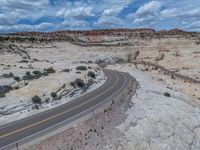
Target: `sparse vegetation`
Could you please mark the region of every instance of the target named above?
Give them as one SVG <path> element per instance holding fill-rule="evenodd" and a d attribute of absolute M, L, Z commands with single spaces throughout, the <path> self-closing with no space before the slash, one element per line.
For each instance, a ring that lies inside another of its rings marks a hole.
<path fill-rule="evenodd" d="M 0 93 L 0 98 L 4 98 L 5 97 L 5 93 Z"/>
<path fill-rule="evenodd" d="M 76 86 L 74 82 L 70 82 L 69 84 L 73 87 L 75 87 Z"/>
<path fill-rule="evenodd" d="M 95 78 L 96 76 L 94 72 L 90 71 L 89 71 L 87 75 L 88 77 Z"/>
<path fill-rule="evenodd" d="M 0 86 L 0 98 L 1 98 L 5 97 L 6 93 L 7 93 L 13 90 L 12 86 L 8 85 L 2 85 L 4 86 Z"/>
<path fill-rule="evenodd" d="M 6 78 L 10 78 L 13 77 L 13 73 L 10 72 L 9 74 L 6 73 L 2 75 L 2 77 Z"/>
<path fill-rule="evenodd" d="M 14 89 L 15 90 L 19 89 L 19 86 L 14 86 L 13 90 Z"/>
<path fill-rule="evenodd" d="M 81 74 L 81 72 L 79 71 L 75 72 L 78 74 Z"/>
<path fill-rule="evenodd" d="M 20 80 L 21 80 L 19 76 L 14 76 L 14 80 L 18 82 L 20 82 Z"/>
<path fill-rule="evenodd" d="M 76 78 L 75 83 L 78 87 L 82 87 L 81 88 L 85 86 L 85 84 L 83 80 L 81 79 L 77 79 Z"/>
<path fill-rule="evenodd" d="M 171 94 L 167 92 L 166 93 L 165 91 L 164 96 L 169 97 L 171 97 Z"/>
<path fill-rule="evenodd" d="M 85 66 L 78 66 L 76 69 L 76 70 L 85 71 L 87 70 L 87 67 Z"/>
<path fill-rule="evenodd" d="M 44 76 L 48 76 L 48 75 L 47 71 L 45 71 L 41 74 Z"/>
<path fill-rule="evenodd" d="M 51 67 L 45 70 L 48 72 L 46 73 L 51 74 L 56 72 L 54 68 L 53 67 Z"/>
<path fill-rule="evenodd" d="M 42 76 L 42 72 L 40 71 L 33 71 L 34 77 L 36 79 L 40 78 Z"/>
<path fill-rule="evenodd" d="M 27 71 L 26 74 L 28 76 L 32 75 L 31 74 L 30 71 Z"/>
<path fill-rule="evenodd" d="M 19 61 L 19 63 L 28 63 L 30 61 L 26 60 L 23 60 Z"/>
<path fill-rule="evenodd" d="M 70 82 L 70 85 L 75 88 L 76 87 L 77 87 L 81 88 L 85 86 L 85 84 L 83 80 L 81 79 L 77 79 L 73 82 Z"/>
<path fill-rule="evenodd" d="M 63 72 L 70 72 L 70 69 L 64 69 Z"/>
<path fill-rule="evenodd" d="M 51 92 L 51 97 L 55 99 L 57 97 L 57 93 L 55 92 Z"/>
<path fill-rule="evenodd" d="M 41 104 L 42 100 L 41 99 L 38 95 L 36 95 L 32 98 L 32 102 L 35 104 Z"/>

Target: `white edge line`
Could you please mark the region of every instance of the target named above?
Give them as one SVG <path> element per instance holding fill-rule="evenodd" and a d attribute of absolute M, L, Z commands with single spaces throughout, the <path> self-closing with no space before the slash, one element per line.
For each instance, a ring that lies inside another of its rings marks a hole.
<path fill-rule="evenodd" d="M 56 110 L 60 107 L 64 105 L 60 105 L 58 106 L 52 108 L 52 109 L 48 109 L 43 111 L 36 114 L 31 115 L 26 117 L 19 120 L 17 120 L 13 122 L 11 122 L 6 125 L 6 124 L 2 126 L 0 126 L 0 130 L 16 124 L 30 119 L 37 117 L 42 114 L 44 115 L 50 112 L 51 111 L 52 111 L 53 108 L 54 112 Z M 97 90 L 103 86 L 103 85 L 107 83 L 105 82 L 104 83 L 104 84 L 96 89 L 95 89 L 88 93 L 86 93 L 82 95 L 81 95 L 78 97 L 74 99 L 73 98 L 71 102 L 83 96 L 85 96 L 92 93 L 93 92 Z M 66 103 L 63 104 L 65 105 L 70 103 L 70 101 Z M 107 81 L 108 81 L 107 78 L 108 79 L 106 75 L 106 80 Z"/>
<path fill-rule="evenodd" d="M 54 126 L 51 126 L 38 132 L 26 137 L 22 139 L 12 143 L 8 145 L 1 148 L 0 149 L 1 150 L 2 150 L 9 147 L 13 145 L 14 147 L 14 144 L 21 142 L 24 140 L 28 139 L 34 136 L 36 136 L 36 135 L 46 131 L 59 125 L 70 120 L 71 119 L 75 118 L 80 115 L 86 112 L 87 111 L 88 111 L 94 107 L 96 107 L 104 102 L 108 99 L 115 95 L 119 91 L 122 89 L 125 84 L 126 82 L 127 84 L 127 80 L 125 80 L 125 81 L 122 86 L 121 86 L 119 90 L 118 90 L 113 94 L 108 97 L 103 101 L 102 101 L 96 105 L 93 106 L 88 109 L 87 109 L 76 115 L 72 117 L 65 120 L 63 120 L 63 121 L 53 125 Z M 80 119 L 79 117 L 77 120 Z M 123 77 L 124 79 L 126 78 L 124 77 Z M 73 122 L 74 121 L 70 122 L 73 123 Z"/>

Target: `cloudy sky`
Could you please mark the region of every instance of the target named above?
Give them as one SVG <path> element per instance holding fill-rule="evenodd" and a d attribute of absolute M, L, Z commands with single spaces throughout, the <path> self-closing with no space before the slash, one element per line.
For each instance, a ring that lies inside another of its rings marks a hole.
<path fill-rule="evenodd" d="M 67 30 L 65 29 L 76 30 L 78 29 L 83 30 L 91 29 L 110 28 L 153 28 L 157 30 L 166 29 L 178 28 L 190 31 L 200 31 L 200 0 L 131 0 L 0 0 L 0 33 L 23 31 L 44 31 Z"/>

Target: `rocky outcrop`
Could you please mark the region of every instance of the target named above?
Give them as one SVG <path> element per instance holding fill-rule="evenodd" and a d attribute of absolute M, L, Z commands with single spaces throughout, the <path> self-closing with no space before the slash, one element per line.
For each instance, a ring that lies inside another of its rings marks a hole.
<path fill-rule="evenodd" d="M 10 43 L 0 43 L 0 53 L 2 53 L 6 52 L 15 54 L 19 55 L 24 58 L 30 59 L 30 57 L 28 53 L 25 49 L 25 47 Z"/>
<path fill-rule="evenodd" d="M 187 32 L 179 29 L 167 30 L 158 31 L 158 32 L 152 29 L 105 29 L 101 30 L 97 30 L 79 31 L 71 31 L 67 30 L 65 31 L 47 32 L 49 33 L 41 32 L 22 32 L 11 34 L 9 34 L 7 38 L 6 36 L 0 38 L 1 41 L 4 40 L 18 41 L 23 42 L 23 41 L 30 42 L 42 42 L 61 41 L 67 41 L 73 44 L 79 45 L 82 46 L 133 46 L 138 44 L 134 42 L 134 40 L 141 39 L 148 40 L 158 38 L 179 38 L 194 39 L 198 40 L 200 37 L 200 33 L 196 32 Z M 130 43 L 130 39 L 132 40 Z"/>

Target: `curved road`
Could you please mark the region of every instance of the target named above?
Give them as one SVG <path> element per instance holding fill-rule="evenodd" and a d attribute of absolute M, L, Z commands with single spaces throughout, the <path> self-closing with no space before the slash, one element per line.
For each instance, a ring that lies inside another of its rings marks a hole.
<path fill-rule="evenodd" d="M 117 96 L 126 88 L 131 81 L 131 76 L 126 73 L 119 72 L 110 70 L 104 70 L 105 75 L 107 76 L 107 80 L 102 86 L 91 92 L 68 103 L 38 114 L 6 125 L 0 127 L 0 149 L 10 149 L 16 146 L 16 143 L 23 144 L 33 139 L 50 132 L 64 125 L 68 124 L 89 113 L 95 110 L 106 103 L 113 100 Z"/>

